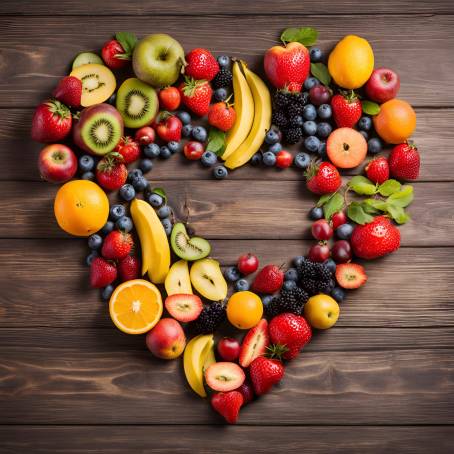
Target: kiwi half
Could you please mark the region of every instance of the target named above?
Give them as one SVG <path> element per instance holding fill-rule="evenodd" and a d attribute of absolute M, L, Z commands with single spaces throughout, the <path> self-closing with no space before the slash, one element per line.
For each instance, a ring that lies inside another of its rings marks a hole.
<path fill-rule="evenodd" d="M 126 127 L 131 128 L 138 128 L 150 124 L 156 115 L 159 107 L 157 94 L 154 88 L 136 78 L 129 78 L 123 82 L 118 91 L 116 97 L 116 106 L 123 118 Z"/>
<path fill-rule="evenodd" d="M 77 55 L 73 62 L 72 67 L 73 70 L 78 67 L 87 64 L 93 64 L 91 63 L 97 64 L 104 65 L 103 61 L 97 54 L 90 52 L 82 52 Z"/>
<path fill-rule="evenodd" d="M 178 257 L 188 261 L 193 261 L 201 259 L 209 255 L 211 248 L 210 243 L 205 239 L 198 237 L 194 237 L 190 238 L 183 223 L 176 223 L 173 227 L 171 235 L 171 245 L 174 252 Z"/>

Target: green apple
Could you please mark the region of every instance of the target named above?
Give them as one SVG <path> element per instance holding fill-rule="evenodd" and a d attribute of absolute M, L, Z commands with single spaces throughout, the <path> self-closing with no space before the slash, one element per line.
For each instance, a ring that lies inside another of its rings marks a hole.
<path fill-rule="evenodd" d="M 133 69 L 137 77 L 141 80 L 155 87 L 163 87 L 171 85 L 178 79 L 181 69 L 184 64 L 184 50 L 178 41 L 166 34 L 152 34 L 140 40 L 135 46 L 132 59 Z"/>
<path fill-rule="evenodd" d="M 340 312 L 338 303 L 330 296 L 325 294 L 320 294 L 310 297 L 304 307 L 304 316 L 311 326 L 317 329 L 327 329 L 333 326 L 337 322 Z"/>

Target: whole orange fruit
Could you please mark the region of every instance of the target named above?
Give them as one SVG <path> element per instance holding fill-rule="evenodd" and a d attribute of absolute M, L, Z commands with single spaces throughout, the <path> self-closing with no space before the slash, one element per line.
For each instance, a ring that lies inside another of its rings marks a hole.
<path fill-rule="evenodd" d="M 86 180 L 73 180 L 63 185 L 57 192 L 54 202 L 54 213 L 59 226 L 68 233 L 77 236 L 89 236 L 102 228 L 107 221 L 109 212 L 109 202 L 105 193 L 96 183 Z"/>
<path fill-rule="evenodd" d="M 255 326 L 260 320 L 263 314 L 263 305 L 259 296 L 252 292 L 248 291 L 241 291 L 233 294 L 230 298 L 227 304 L 227 317 L 230 323 L 239 329 L 249 329 Z"/>
<path fill-rule="evenodd" d="M 381 105 L 379 114 L 373 117 L 374 126 L 376 131 L 381 138 L 388 143 L 397 144 L 404 142 L 411 136 L 416 126 L 416 116 L 415 112 L 409 103 L 403 100 L 397 99 L 393 99 L 386 102 Z"/>

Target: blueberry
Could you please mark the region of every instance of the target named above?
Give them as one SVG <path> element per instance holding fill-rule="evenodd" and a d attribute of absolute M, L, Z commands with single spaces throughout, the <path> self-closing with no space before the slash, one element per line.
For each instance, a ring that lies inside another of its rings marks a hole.
<path fill-rule="evenodd" d="M 294 161 L 294 165 L 298 168 L 302 169 L 306 169 L 309 165 L 311 160 L 310 156 L 306 153 L 302 152 L 296 155 Z"/>
<path fill-rule="evenodd" d="M 240 280 L 236 281 L 234 286 L 236 291 L 245 291 L 249 290 L 250 286 L 247 280 L 245 279 L 238 279 Z"/>
<path fill-rule="evenodd" d="M 371 129 L 372 125 L 372 121 L 370 117 L 366 116 L 362 116 L 358 122 L 358 127 L 359 129 L 364 131 L 368 131 Z"/>
<path fill-rule="evenodd" d="M 298 278 L 297 270 L 294 268 L 289 268 L 286 272 L 284 278 L 286 279 L 284 280 L 296 281 Z"/>
<path fill-rule="evenodd" d="M 167 143 L 167 146 L 169 150 L 170 150 L 172 154 L 174 154 L 180 151 L 181 147 L 181 146 L 180 142 L 175 141 L 171 141 Z"/>
<path fill-rule="evenodd" d="M 155 208 L 159 208 L 163 203 L 164 201 L 163 197 L 158 194 L 154 193 L 150 194 L 147 200 L 148 200 L 149 204 Z"/>
<path fill-rule="evenodd" d="M 363 130 L 359 130 L 359 133 L 363 136 L 366 141 L 368 141 L 369 137 L 369 136 L 368 132 L 367 132 Z"/>
<path fill-rule="evenodd" d="M 188 125 L 184 125 L 182 129 L 182 136 L 186 138 L 189 138 L 192 132 L 193 127 L 192 126 L 191 124 L 186 124 Z"/>
<path fill-rule="evenodd" d="M 122 216 L 121 218 L 116 221 L 116 228 L 119 230 L 126 232 L 130 232 L 133 228 L 133 223 L 131 218 L 127 216 Z"/>
<path fill-rule="evenodd" d="M 144 190 L 148 185 L 148 182 L 146 178 L 142 176 L 133 178 L 131 182 L 136 192 L 140 192 Z"/>
<path fill-rule="evenodd" d="M 339 226 L 335 229 L 335 233 L 338 238 L 342 240 L 349 240 L 351 236 L 354 229 L 353 225 L 348 223 L 346 223 Z"/>
<path fill-rule="evenodd" d="M 303 118 L 307 120 L 315 120 L 317 116 L 317 112 L 315 106 L 311 104 L 307 104 L 303 109 Z"/>
<path fill-rule="evenodd" d="M 321 61 L 323 57 L 323 53 L 320 48 L 316 47 L 312 47 L 310 50 L 310 61 L 313 63 L 319 62 Z"/>
<path fill-rule="evenodd" d="M 290 122 L 291 125 L 294 126 L 298 127 L 302 127 L 304 123 L 304 118 L 300 115 L 296 115 L 295 118 L 294 116 Z"/>
<path fill-rule="evenodd" d="M 278 142 L 268 147 L 267 151 L 271 152 L 275 154 L 279 153 L 282 149 L 282 144 Z"/>
<path fill-rule="evenodd" d="M 210 167 L 216 164 L 217 162 L 217 158 L 216 154 L 210 151 L 206 151 L 202 154 L 201 161 L 202 165 L 203 165 L 206 167 Z"/>
<path fill-rule="evenodd" d="M 191 120 L 191 117 L 189 113 L 185 111 L 178 111 L 176 114 L 176 115 L 181 121 L 183 125 L 187 125 L 190 124 Z"/>
<path fill-rule="evenodd" d="M 296 288 L 297 285 L 295 281 L 291 280 L 288 280 L 284 282 L 282 287 L 283 289 L 288 291 L 293 289 Z"/>
<path fill-rule="evenodd" d="M 217 58 L 218 63 L 221 68 L 226 68 L 230 66 L 230 60 L 229 56 L 225 55 L 222 55 Z"/>
<path fill-rule="evenodd" d="M 95 174 L 93 172 L 89 171 L 88 172 L 84 172 L 81 176 L 81 179 L 85 180 L 94 181 L 95 179 Z"/>
<path fill-rule="evenodd" d="M 222 87 L 217 89 L 214 92 L 214 97 L 215 101 L 220 102 L 225 101 L 227 98 L 228 94 L 227 89 Z"/>
<path fill-rule="evenodd" d="M 217 165 L 219 166 L 214 167 L 213 172 L 214 177 L 217 179 L 223 179 L 227 177 L 228 173 L 228 172 L 225 166 L 221 165 Z"/>
<path fill-rule="evenodd" d="M 309 213 L 309 216 L 311 220 L 318 220 L 323 218 L 324 217 L 324 213 L 322 207 L 318 207 L 316 206 L 311 209 Z"/>
<path fill-rule="evenodd" d="M 160 149 L 160 154 L 159 156 L 163 159 L 169 159 L 172 154 L 168 147 L 166 146 L 162 146 Z"/>
<path fill-rule="evenodd" d="M 109 98 L 107 102 L 111 105 L 115 106 L 116 104 L 116 93 L 113 93 Z"/>
<path fill-rule="evenodd" d="M 322 141 L 321 141 L 318 148 L 317 152 L 320 157 L 324 159 L 325 159 L 327 155 L 326 150 L 326 142 Z"/>
<path fill-rule="evenodd" d="M 95 162 L 92 156 L 86 155 L 84 155 L 79 158 L 79 170 L 82 172 L 88 172 L 92 170 L 94 168 Z"/>
<path fill-rule="evenodd" d="M 309 152 L 313 152 L 313 153 L 317 152 L 320 145 L 320 140 L 315 136 L 308 136 L 304 141 L 304 146 Z"/>
<path fill-rule="evenodd" d="M 129 170 L 128 177 L 128 181 L 132 181 L 135 178 L 143 176 L 143 172 L 139 169 L 137 168 L 130 171 Z"/>
<path fill-rule="evenodd" d="M 305 80 L 304 85 L 304 89 L 309 90 L 316 85 L 320 84 L 320 82 L 314 77 L 309 77 Z"/>
<path fill-rule="evenodd" d="M 317 125 L 317 131 L 316 133 L 319 138 L 326 138 L 331 134 L 332 130 L 332 128 L 330 124 L 326 122 L 322 122 Z"/>
<path fill-rule="evenodd" d="M 126 214 L 126 210 L 124 206 L 120 204 L 116 204 L 111 206 L 109 212 L 109 216 L 112 221 L 116 221 L 117 220 Z"/>
<path fill-rule="evenodd" d="M 271 145 L 278 143 L 280 139 L 279 136 L 279 135 L 275 129 L 272 129 L 268 130 L 265 136 L 265 140 L 264 140 L 266 144 Z"/>
<path fill-rule="evenodd" d="M 104 301 L 108 301 L 110 298 L 114 290 L 114 286 L 112 285 L 108 285 L 102 290 L 101 295 L 101 296 Z"/>
<path fill-rule="evenodd" d="M 163 205 L 162 207 L 157 210 L 157 214 L 160 219 L 163 219 L 169 217 L 171 213 L 171 210 L 169 206 L 167 205 Z"/>
<path fill-rule="evenodd" d="M 172 231 L 172 223 L 170 219 L 171 218 L 165 218 L 161 220 L 161 222 L 163 226 L 167 236 L 171 236 L 170 235 Z"/>
<path fill-rule="evenodd" d="M 330 258 L 323 262 L 324 264 L 332 274 L 334 274 L 336 270 L 336 264 L 334 260 Z"/>
<path fill-rule="evenodd" d="M 262 297 L 262 303 L 265 308 L 270 304 L 274 297 L 271 295 L 267 295 Z"/>
<path fill-rule="evenodd" d="M 263 164 L 269 167 L 271 167 L 275 165 L 276 161 L 276 156 L 273 152 L 269 151 L 268 151 L 264 153 L 262 158 L 263 160 Z"/>
<path fill-rule="evenodd" d="M 152 159 L 158 157 L 159 155 L 160 149 L 159 145 L 155 143 L 153 143 L 146 145 L 143 149 L 144 155 L 148 158 Z"/>
<path fill-rule="evenodd" d="M 298 267 L 302 265 L 305 260 L 305 257 L 303 256 L 296 256 L 292 261 L 293 265 L 296 267 Z"/>
<path fill-rule="evenodd" d="M 335 287 L 331 292 L 331 296 L 337 301 L 335 302 L 341 303 L 344 301 L 345 297 L 345 292 L 342 288 L 338 287 Z"/>
<path fill-rule="evenodd" d="M 111 221 L 107 221 L 105 225 L 103 226 L 101 230 L 101 234 L 106 235 L 111 232 L 113 231 L 114 227 L 114 223 Z"/>
<path fill-rule="evenodd" d="M 145 158 L 146 159 L 142 159 L 139 163 L 139 167 L 144 173 L 148 173 L 153 167 L 153 163 L 151 159 Z"/>
<path fill-rule="evenodd" d="M 370 138 L 368 142 L 368 153 L 372 154 L 376 154 L 380 152 L 382 148 L 382 145 L 380 139 L 376 138 Z"/>
<path fill-rule="evenodd" d="M 237 267 L 236 266 L 232 266 L 232 267 L 227 268 L 224 273 L 225 278 L 230 282 L 235 282 L 240 279 L 241 275 Z"/>
<path fill-rule="evenodd" d="M 87 266 L 91 266 L 91 264 L 94 258 L 98 257 L 98 255 L 97 251 L 91 251 L 89 255 L 86 258 L 86 262 Z"/>
<path fill-rule="evenodd" d="M 125 200 L 126 201 L 131 201 L 135 196 L 135 191 L 134 187 L 130 184 L 124 184 L 120 189 L 119 193 L 121 198 Z"/>
<path fill-rule="evenodd" d="M 311 121 L 305 121 L 303 125 L 303 131 L 305 135 L 309 136 L 313 136 L 316 134 L 317 128 L 317 124 L 313 121 L 309 120 Z"/>
<path fill-rule="evenodd" d="M 252 156 L 251 161 L 250 160 L 251 165 L 256 166 L 260 165 L 262 162 L 262 155 L 259 151 Z"/>
<path fill-rule="evenodd" d="M 197 126 L 194 128 L 193 129 L 191 134 L 194 140 L 202 142 L 205 142 L 207 138 L 207 129 L 202 126 Z"/>
<path fill-rule="evenodd" d="M 332 114 L 332 110 L 330 105 L 328 104 L 323 104 L 319 106 L 317 111 L 318 115 L 320 118 L 325 120 L 331 118 Z"/>
<path fill-rule="evenodd" d="M 103 241 L 102 237 L 98 234 L 93 234 L 89 236 L 88 241 L 88 247 L 93 250 L 99 249 L 101 246 Z"/>

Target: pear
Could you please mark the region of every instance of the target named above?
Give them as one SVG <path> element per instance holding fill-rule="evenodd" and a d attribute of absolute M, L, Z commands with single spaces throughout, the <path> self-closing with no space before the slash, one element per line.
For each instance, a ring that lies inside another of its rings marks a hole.
<path fill-rule="evenodd" d="M 190 278 L 188 265 L 187 261 L 183 260 L 179 260 L 172 265 L 169 271 L 165 280 L 165 288 L 168 296 L 176 294 L 193 294 Z"/>
<path fill-rule="evenodd" d="M 190 272 L 190 278 L 193 286 L 202 296 L 211 301 L 222 301 L 226 298 L 228 287 L 221 270 L 219 262 L 210 258 L 204 258 L 193 263 Z"/>

